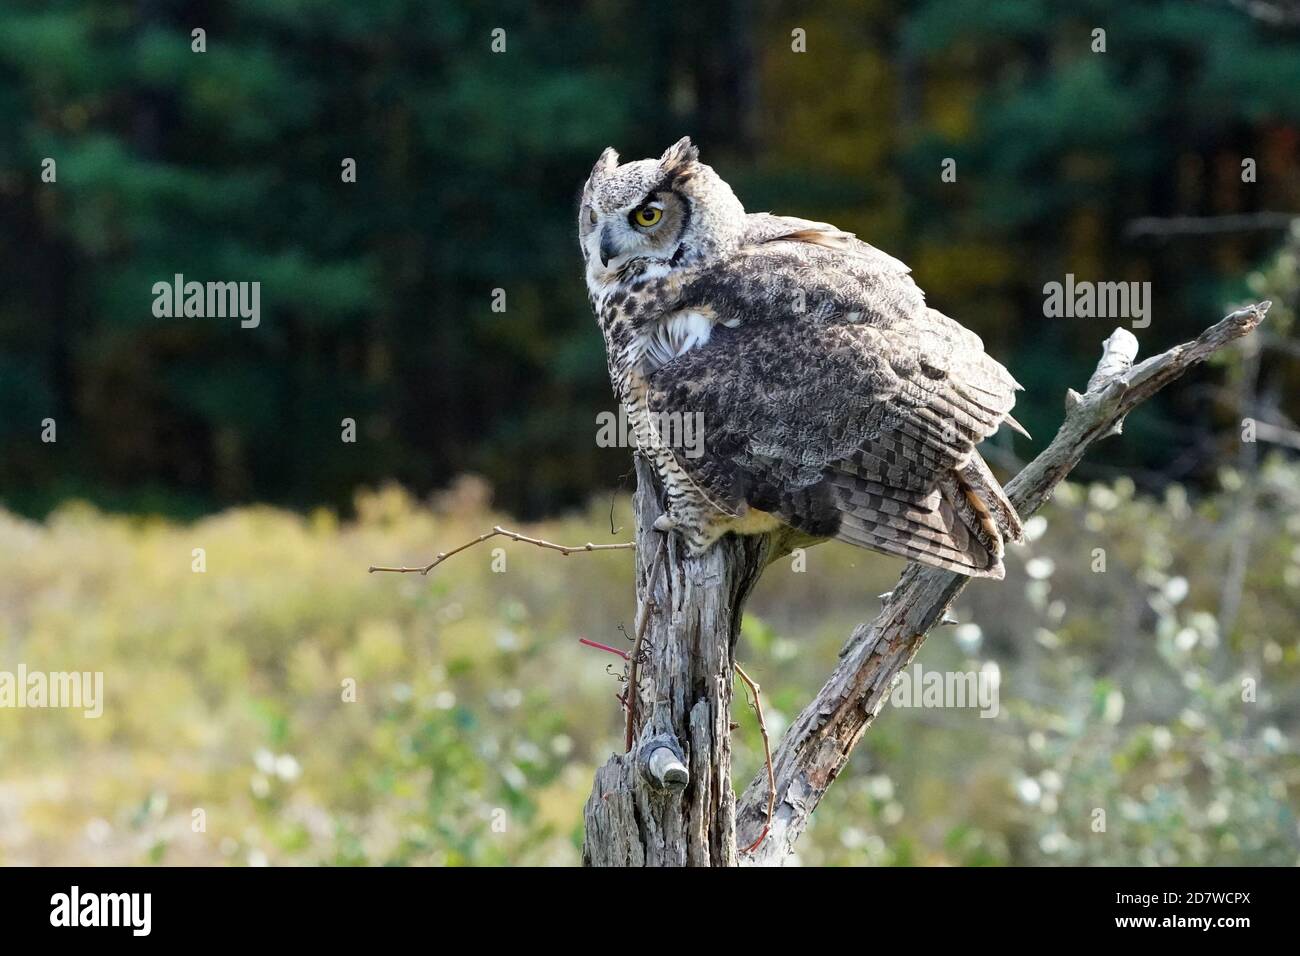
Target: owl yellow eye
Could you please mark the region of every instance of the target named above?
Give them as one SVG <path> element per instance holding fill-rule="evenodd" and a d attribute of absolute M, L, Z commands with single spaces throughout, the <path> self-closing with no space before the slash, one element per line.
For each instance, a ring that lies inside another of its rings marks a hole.
<path fill-rule="evenodd" d="M 632 220 L 635 225 L 646 228 L 656 225 L 662 219 L 662 210 L 654 206 L 646 205 L 635 210 L 632 215 Z"/>

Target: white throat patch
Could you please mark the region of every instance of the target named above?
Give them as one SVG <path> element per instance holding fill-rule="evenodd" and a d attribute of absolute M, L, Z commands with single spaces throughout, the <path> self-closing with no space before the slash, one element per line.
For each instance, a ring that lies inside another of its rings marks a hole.
<path fill-rule="evenodd" d="M 709 341 L 716 320 L 711 311 L 681 310 L 653 323 L 644 333 L 642 344 L 642 365 L 645 373 L 651 373 L 685 352 Z"/>

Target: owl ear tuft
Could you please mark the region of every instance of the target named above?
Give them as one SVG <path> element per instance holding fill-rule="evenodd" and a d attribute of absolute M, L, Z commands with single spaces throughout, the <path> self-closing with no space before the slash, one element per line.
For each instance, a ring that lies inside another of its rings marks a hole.
<path fill-rule="evenodd" d="M 660 168 L 662 173 L 667 176 L 675 175 L 685 170 L 686 166 L 699 161 L 699 149 L 693 144 L 689 136 L 684 136 L 665 151 L 660 160 Z"/>
<path fill-rule="evenodd" d="M 618 166 L 619 156 L 618 152 L 612 147 L 606 147 L 600 155 L 592 170 L 589 178 L 594 179 L 601 175 L 607 174 L 612 171 Z"/>

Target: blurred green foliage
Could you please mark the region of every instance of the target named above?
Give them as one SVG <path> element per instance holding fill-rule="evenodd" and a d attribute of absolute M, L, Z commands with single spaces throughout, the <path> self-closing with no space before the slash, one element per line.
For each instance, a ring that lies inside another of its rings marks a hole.
<path fill-rule="evenodd" d="M 55 710 L 0 711 L 0 863 L 129 863 L 570 864 L 579 861 L 582 810 L 595 769 L 622 740 L 617 657 L 578 645 L 579 636 L 622 647 L 632 612 L 630 553 L 562 555 L 517 544 L 491 542 L 452 558 L 429 576 L 366 575 L 368 562 L 421 565 L 433 549 L 466 540 L 503 517 L 486 509 L 482 484 L 468 479 L 428 506 L 395 489 L 359 495 L 352 522 L 322 510 L 305 517 L 264 507 L 236 509 L 191 524 L 112 516 L 69 502 L 40 524 L 0 512 L 0 640 L 6 668 L 103 670 L 106 701 L 101 719 Z M 975 582 L 954 609 L 961 625 L 937 630 L 919 653 L 926 670 L 972 670 L 994 664 L 1001 673 L 998 716 L 983 719 L 975 709 L 884 709 L 798 848 L 804 864 L 1298 863 L 1300 643 L 1291 625 L 1300 615 L 1300 467 L 1272 461 L 1261 472 L 1242 615 L 1229 635 L 1219 631 L 1220 574 L 1234 540 L 1223 518 L 1239 499 L 1232 489 L 1193 505 L 1178 485 L 1159 500 L 1135 494 L 1132 483 L 1065 486 L 1030 530 L 1031 543 L 1011 551 L 1006 583 Z M 738 657 L 764 688 L 767 722 L 778 735 L 824 678 L 849 630 L 893 583 L 898 562 L 833 543 L 809 550 L 803 574 L 787 558 L 764 575 L 743 629 Z M 608 517 L 608 501 L 528 531 L 560 542 L 586 542 Z M 762 767 L 760 738 L 737 685 L 736 775 L 741 785 Z M 192 571 L 192 550 L 205 548 L 206 572 Z M 1093 573 L 1095 547 L 1106 549 L 1105 573 Z M 206 831 L 193 832 L 193 810 L 204 810 Z M 346 680 L 356 681 L 355 703 L 343 700 Z M 1105 832 L 1093 832 L 1097 809 L 1105 811 Z M 1243 700 L 1244 678 L 1254 680 L 1254 700 Z M 619 500 L 616 518 L 630 520 L 629 503 Z"/>
<path fill-rule="evenodd" d="M 582 503 L 627 470 L 623 453 L 594 447 L 594 416 L 611 405 L 600 339 L 589 316 L 573 234 L 573 197 L 600 149 L 614 143 L 627 159 L 652 154 L 689 132 L 750 207 L 832 220 L 910 262 L 932 303 L 975 328 L 1028 388 L 1017 414 L 1035 434 L 1051 424 L 1050 386 L 1085 379 L 1104 329 L 1092 320 L 1043 320 L 1041 287 L 1071 271 L 1083 279 L 1153 281 L 1155 298 L 1149 350 L 1198 331 L 1279 239 L 1275 229 L 1159 241 L 1125 236 L 1135 217 L 1300 208 L 1300 48 L 1294 31 L 1260 23 L 1226 4 L 935 0 L 905 5 L 815 0 L 794 11 L 763 3 L 502 2 L 286 0 L 7 0 L 0 8 L 0 492 L 10 509 L 38 516 L 73 494 L 108 507 L 194 516 L 236 502 L 348 508 L 355 487 L 393 478 L 422 495 L 470 469 L 490 478 L 502 507 L 532 517 Z M 1214 455 L 1188 392 L 1156 405 L 1141 440 L 1116 450 L 1116 464 L 1140 466 L 1142 484 L 1212 479 Z M 261 281 L 264 319 L 255 331 L 221 319 L 154 319 L 151 284 L 179 273 L 195 280 Z M 1293 370 L 1281 382 L 1287 410 L 1299 418 Z M 339 444 L 342 418 L 359 422 L 357 445 Z M 39 442 L 44 417 L 59 421 L 59 444 Z M 1241 182 L 1242 158 L 1257 159 L 1258 182 Z M 357 183 L 340 182 L 343 158 L 357 160 Z M 193 28 L 206 29 L 207 53 L 190 52 Z M 57 183 L 40 181 L 45 157 L 57 160 Z M 491 30 L 506 29 L 507 52 L 492 53 Z M 956 159 L 957 182 L 940 181 L 941 161 Z M 806 30 L 807 53 L 792 52 L 792 29 Z M 1091 52 L 1094 28 L 1107 30 L 1106 53 Z M 507 312 L 491 311 L 493 289 L 506 290 Z"/>

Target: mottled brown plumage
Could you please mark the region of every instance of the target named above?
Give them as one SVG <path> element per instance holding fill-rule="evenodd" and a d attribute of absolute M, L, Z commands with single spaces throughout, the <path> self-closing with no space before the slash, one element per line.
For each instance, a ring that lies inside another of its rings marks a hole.
<path fill-rule="evenodd" d="M 832 225 L 766 214 L 747 214 L 732 192 L 684 138 L 658 159 L 618 165 L 616 153 L 606 149 L 584 188 L 579 227 L 591 301 L 605 336 L 611 381 L 629 413 L 638 447 L 652 459 L 665 485 L 670 523 L 697 553 L 728 531 L 750 534 L 788 525 L 815 537 L 831 538 L 963 573 L 1001 578 L 1004 540 L 1021 540 L 1020 521 L 974 446 L 1010 419 L 1017 384 L 1004 367 L 984 353 L 980 338 L 927 305 L 904 264 Z M 703 447 L 685 447 L 663 424 L 702 415 Z"/>

